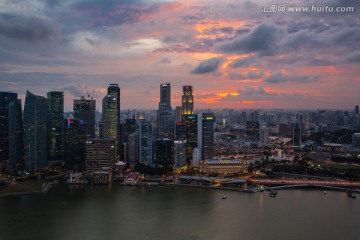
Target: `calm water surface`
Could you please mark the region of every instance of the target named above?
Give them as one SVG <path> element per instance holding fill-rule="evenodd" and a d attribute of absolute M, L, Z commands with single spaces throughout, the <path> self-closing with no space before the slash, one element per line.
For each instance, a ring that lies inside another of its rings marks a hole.
<path fill-rule="evenodd" d="M 82 186 L 56 185 L 45 195 L 29 195 L 0 198 L 0 240 L 34 239 L 38 240 L 45 239 L 78 240 L 104 239 L 175 240 L 199 239 L 214 240 L 233 240 L 242 239 L 246 240 L 261 239 L 274 240 L 284 239 L 288 240 L 307 239 L 337 239 L 356 240 L 360 239 L 360 196 L 356 199 L 347 198 L 345 193 L 328 191 L 325 196 L 322 191 L 312 190 L 293 190 L 279 191 L 277 198 L 270 198 L 268 193 L 258 193 L 252 194 L 218 190 L 182 187 L 169 187 L 165 188 L 153 187 L 151 192 L 142 187 L 123 187 L 115 184 L 111 187 L 103 186 Z M 221 199 L 223 195 L 227 196 L 226 200 Z"/>

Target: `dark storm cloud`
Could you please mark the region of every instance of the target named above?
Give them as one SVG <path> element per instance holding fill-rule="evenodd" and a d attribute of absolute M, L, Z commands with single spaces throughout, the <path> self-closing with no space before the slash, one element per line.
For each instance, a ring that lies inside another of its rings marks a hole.
<path fill-rule="evenodd" d="M 284 36 L 285 34 L 284 29 L 277 25 L 270 23 L 262 23 L 249 33 L 248 35 L 236 38 L 229 42 L 218 46 L 217 49 L 219 52 L 228 53 L 257 53 L 263 56 L 269 56 L 274 55 L 278 52 L 279 44 Z"/>
<path fill-rule="evenodd" d="M 333 47 L 339 48 L 348 47 L 355 47 L 360 40 L 360 27 L 348 27 L 340 30 L 338 29 L 332 29 L 319 33 L 315 33 L 308 29 L 299 31 L 290 35 L 289 33 L 286 45 L 289 50 L 298 50 L 303 48 L 312 49 L 324 48 Z"/>
<path fill-rule="evenodd" d="M 0 13 L 0 35 L 7 38 L 25 42 L 36 43 L 50 40 L 57 35 L 57 30 L 55 26 L 45 18 L 41 18 L 33 16 L 23 16 L 15 14 L 5 13 Z"/>
<path fill-rule="evenodd" d="M 291 82 L 304 83 L 308 83 L 317 82 L 321 79 L 320 78 L 319 76 L 315 76 L 297 75 L 284 75 L 280 72 L 278 72 L 273 75 L 270 76 L 263 80 L 265 81 L 263 82 L 275 84 L 278 83 Z"/>
<path fill-rule="evenodd" d="M 145 1 L 139 0 L 123 0 L 121 1 L 105 0 L 100 1 L 96 0 L 85 0 L 78 2 L 74 3 L 70 8 L 71 10 L 64 15 L 68 18 L 68 21 L 73 22 L 80 24 L 80 28 L 93 29 L 100 28 L 108 26 L 114 26 L 133 23 L 138 22 L 144 20 L 144 16 L 154 13 L 159 10 L 162 5 L 167 3 L 155 3 L 149 4 Z"/>
<path fill-rule="evenodd" d="M 348 56 L 346 60 L 350 62 L 360 62 L 360 52 L 359 50 L 355 52 L 354 52 Z"/>
<path fill-rule="evenodd" d="M 196 68 L 191 71 L 191 73 L 196 74 L 203 74 L 213 72 L 217 70 L 218 66 L 222 63 L 224 59 L 223 58 L 215 57 L 217 58 L 212 58 L 204 61 L 199 64 Z"/>
<path fill-rule="evenodd" d="M 234 72 L 230 72 L 229 75 L 229 79 L 232 80 L 250 80 L 259 79 L 263 77 L 264 77 L 264 73 L 260 72 L 251 72 L 251 71 L 245 74 L 238 73 Z"/>
<path fill-rule="evenodd" d="M 235 68 L 246 66 L 248 66 L 252 63 L 256 62 L 257 58 L 253 57 L 250 57 L 246 58 L 241 58 L 237 59 L 230 64 L 230 67 Z"/>

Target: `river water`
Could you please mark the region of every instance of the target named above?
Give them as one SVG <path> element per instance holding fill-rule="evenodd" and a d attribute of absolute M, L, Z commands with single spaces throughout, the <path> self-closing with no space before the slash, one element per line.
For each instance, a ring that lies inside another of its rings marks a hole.
<path fill-rule="evenodd" d="M 360 240 L 360 198 L 355 199 L 349 198 L 342 192 L 328 191 L 325 196 L 321 190 L 289 190 L 279 191 L 277 198 L 270 198 L 268 193 L 243 193 L 232 191 L 184 187 L 152 187 L 150 192 L 146 187 L 125 187 L 114 184 L 110 187 L 106 186 L 73 186 L 60 184 L 55 186 L 45 195 L 31 195 L 15 196 L 0 198 L 0 240 L 32 239 L 40 240 L 44 239 L 75 240 L 79 239 L 90 240 L 108 239 L 171 240 L 190 240 L 194 239 L 219 240 L 252 240 L 265 239 L 270 240 L 334 239 Z M 225 194 L 228 199 L 221 199 Z"/>

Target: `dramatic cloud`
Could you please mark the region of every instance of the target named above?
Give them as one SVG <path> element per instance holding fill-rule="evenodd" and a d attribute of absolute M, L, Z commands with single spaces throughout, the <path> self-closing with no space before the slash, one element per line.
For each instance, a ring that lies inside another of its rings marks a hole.
<path fill-rule="evenodd" d="M 254 57 L 250 57 L 246 58 L 240 58 L 234 61 L 230 64 L 230 67 L 235 68 L 246 66 L 248 66 L 252 63 L 256 62 L 257 59 Z"/>
<path fill-rule="evenodd" d="M 229 42 L 218 46 L 217 50 L 224 53 L 257 53 L 262 56 L 269 56 L 274 55 L 278 52 L 278 48 L 280 44 L 282 39 L 285 35 L 284 29 L 275 24 L 269 23 L 263 23 L 255 29 L 245 36 L 236 38 Z"/>
<path fill-rule="evenodd" d="M 50 40 L 57 35 L 57 31 L 55 27 L 51 23 L 48 19 L 31 16 L 22 16 L 14 14 L 8 14 L 0 13 L 0 35 L 1 35 L 7 38 L 33 43 L 41 42 Z"/>
<path fill-rule="evenodd" d="M 259 79 L 263 77 L 264 77 L 264 73 L 260 72 L 253 72 L 251 71 L 245 74 L 238 73 L 232 72 L 229 73 L 229 79 L 234 80 L 248 80 Z"/>
<path fill-rule="evenodd" d="M 199 64 L 196 68 L 191 71 L 191 73 L 196 74 L 203 74 L 213 72 L 217 70 L 218 66 L 222 63 L 224 59 L 223 58 L 215 57 L 217 58 L 212 58 L 204 61 Z"/>
<path fill-rule="evenodd" d="M 360 62 L 360 52 L 359 50 L 355 52 L 354 52 L 348 56 L 346 60 L 350 62 Z"/>
<path fill-rule="evenodd" d="M 318 76 L 311 76 L 293 75 L 285 75 L 280 72 L 278 72 L 268 77 L 264 80 L 264 82 L 276 84 L 277 83 L 289 82 L 306 83 L 318 82 L 320 79 L 320 77 Z"/>

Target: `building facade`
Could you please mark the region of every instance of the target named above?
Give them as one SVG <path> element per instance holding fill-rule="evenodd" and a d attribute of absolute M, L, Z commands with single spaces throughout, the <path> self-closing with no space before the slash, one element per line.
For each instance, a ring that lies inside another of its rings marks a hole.
<path fill-rule="evenodd" d="M 152 126 L 151 122 L 144 119 L 140 119 L 139 122 L 139 129 L 138 127 L 139 133 L 139 162 L 144 164 L 151 165 L 152 165 L 152 159 L 153 155 L 152 152 L 153 148 L 152 141 Z"/>
<path fill-rule="evenodd" d="M 48 110 L 48 146 L 47 144 L 48 150 L 48 166 L 52 166 L 55 164 L 61 165 L 62 160 L 63 162 L 64 148 L 64 125 L 63 123 L 64 119 L 63 115 L 64 115 L 64 92 L 47 92 Z"/>
<path fill-rule="evenodd" d="M 97 171 L 105 170 L 105 169 L 111 172 L 114 170 L 115 162 L 115 149 L 114 145 L 115 143 L 113 139 L 86 139 L 86 170 L 90 175 Z"/>
<path fill-rule="evenodd" d="M 187 86 L 183 86 L 182 103 L 182 115 L 185 115 L 194 114 L 194 104 L 193 87 L 188 85 Z"/>
<path fill-rule="evenodd" d="M 198 116 L 193 114 L 189 114 L 184 116 L 184 121 L 186 132 L 187 147 L 186 160 L 188 165 L 190 166 L 193 155 L 193 148 L 197 148 L 198 146 Z"/>
<path fill-rule="evenodd" d="M 119 136 L 119 122 L 118 104 L 117 93 L 115 92 L 111 92 L 111 93 L 105 96 L 102 101 L 102 111 L 103 109 L 102 118 L 102 124 L 101 137 L 105 139 L 114 139 L 115 143 L 115 147 L 116 159 L 118 159 Z"/>
<path fill-rule="evenodd" d="M 85 143 L 87 136 L 86 125 L 83 120 L 73 119 L 68 118 L 63 120 L 64 132 L 64 168 L 69 169 L 76 170 L 80 171 L 85 169 L 85 162 L 86 158 L 85 153 Z"/>
<path fill-rule="evenodd" d="M 6 170 L 7 163 L 9 159 L 9 104 L 14 101 L 16 101 L 18 96 L 17 93 L 5 92 L 0 92 L 0 151 L 0 172 L 5 172 Z"/>
<path fill-rule="evenodd" d="M 81 99 L 76 100 L 75 99 L 73 104 L 74 116 L 75 119 L 83 120 L 86 125 L 87 125 L 86 130 L 87 128 L 87 138 L 95 138 L 95 117 L 96 101 L 92 99 L 86 99 L 82 96 Z"/>
<path fill-rule="evenodd" d="M 214 156 L 214 131 L 215 117 L 213 113 L 203 113 L 202 118 L 202 159 L 212 159 Z"/>
<path fill-rule="evenodd" d="M 43 169 L 46 167 L 47 153 L 47 118 L 48 114 L 47 109 L 47 99 L 41 96 L 37 96 L 27 90 L 25 99 L 23 119 L 24 131 L 24 151 L 26 166 L 26 171 L 31 172 Z"/>
<path fill-rule="evenodd" d="M 22 108 L 21 99 L 17 99 L 19 100 L 14 101 L 9 104 L 9 158 L 8 171 L 19 174 L 25 170 L 24 151 L 23 125 L 22 114 Z"/>

